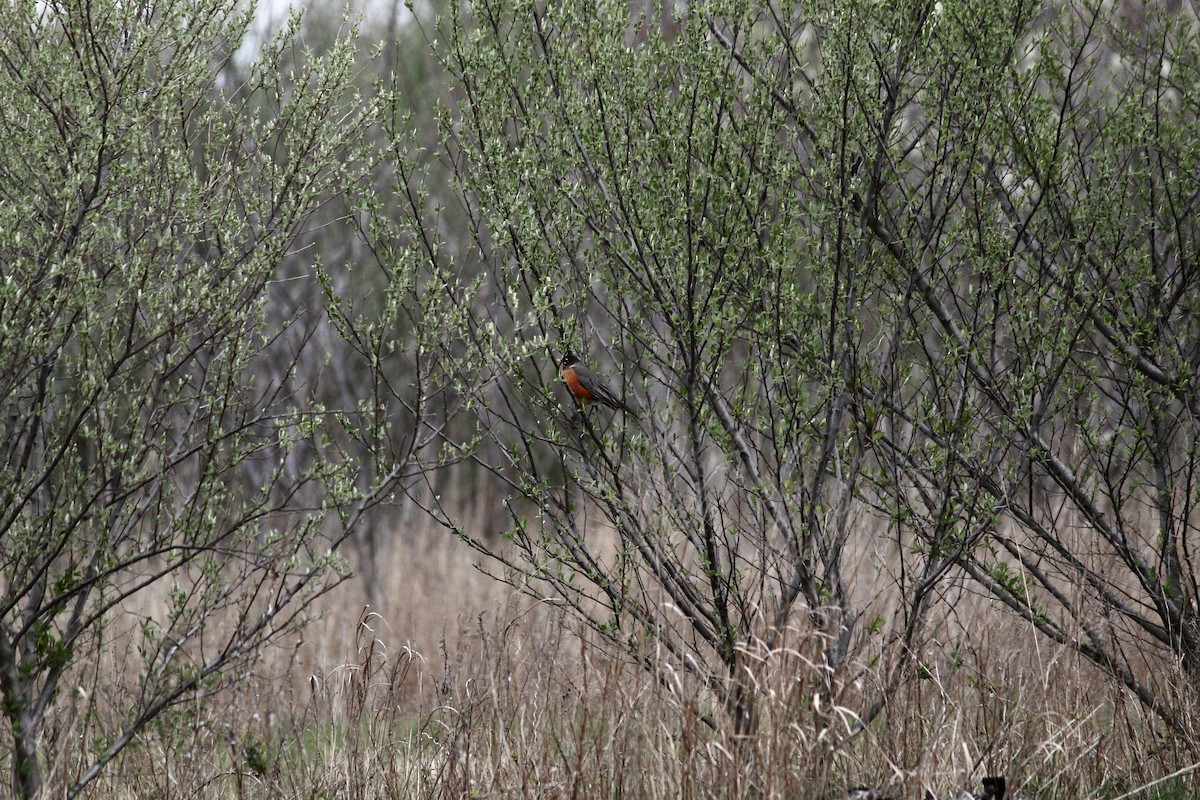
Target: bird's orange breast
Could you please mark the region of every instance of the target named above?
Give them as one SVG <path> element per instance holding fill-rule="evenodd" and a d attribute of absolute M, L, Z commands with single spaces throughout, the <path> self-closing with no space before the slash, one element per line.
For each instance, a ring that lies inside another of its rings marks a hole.
<path fill-rule="evenodd" d="M 567 367 L 562 370 L 562 374 L 564 381 L 574 396 L 582 400 L 592 401 L 595 400 L 595 396 L 580 380 L 579 376 L 573 368 Z"/>

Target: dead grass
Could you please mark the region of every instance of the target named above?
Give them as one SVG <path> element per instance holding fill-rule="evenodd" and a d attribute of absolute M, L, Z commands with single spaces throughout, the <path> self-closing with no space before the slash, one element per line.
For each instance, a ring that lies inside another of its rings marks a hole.
<path fill-rule="evenodd" d="M 1114 798 L 1191 766 L 1193 755 L 1163 736 L 1139 706 L 1066 651 L 1046 648 L 1027 628 L 982 602 L 960 607 L 922 654 L 921 675 L 901 686 L 876 724 L 860 731 L 856 715 L 878 679 L 867 638 L 860 658 L 837 675 L 826 674 L 810 655 L 818 649 L 809 631 L 790 631 L 773 650 L 749 645 L 744 656 L 756 675 L 760 734 L 743 739 L 705 725 L 702 714 L 719 715 L 707 694 L 682 674 L 659 682 L 580 631 L 549 604 L 518 597 L 474 569 L 468 548 L 436 530 L 422 529 L 392 543 L 372 591 L 353 581 L 325 597 L 304 637 L 265 654 L 240 687 L 193 703 L 155 724 L 103 777 L 90 796 L 104 798 L 734 798 L 834 798 L 851 785 L 871 784 L 905 798 L 977 787 L 983 775 L 1004 774 L 1022 797 Z M 98 730 L 117 709 L 76 698 L 64 702 L 55 739 L 63 753 Z M 1195 797 L 1200 786 L 1187 771 L 1134 797 Z M 78 762 L 64 756 L 51 776 L 51 797 Z"/>

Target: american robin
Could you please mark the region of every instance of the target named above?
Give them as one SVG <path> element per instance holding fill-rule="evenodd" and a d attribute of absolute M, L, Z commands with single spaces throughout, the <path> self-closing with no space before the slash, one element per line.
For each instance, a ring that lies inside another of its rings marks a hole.
<path fill-rule="evenodd" d="M 557 361 L 564 382 L 574 396 L 581 401 L 597 402 L 612 408 L 622 410 L 630 414 L 636 415 L 636 411 L 619 399 L 608 387 L 602 378 L 582 364 L 574 354 L 566 350 Z"/>

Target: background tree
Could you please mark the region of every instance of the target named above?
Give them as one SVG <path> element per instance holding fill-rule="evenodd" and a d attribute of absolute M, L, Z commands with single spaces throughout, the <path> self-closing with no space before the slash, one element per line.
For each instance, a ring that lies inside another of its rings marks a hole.
<path fill-rule="evenodd" d="M 859 707 L 867 721 L 883 710 L 893 689 L 920 671 L 916 656 L 943 588 L 968 580 L 1115 679 L 1191 742 L 1175 682 L 1154 677 L 1175 663 L 1192 670 L 1195 569 L 1191 560 L 1195 459 L 1195 136 L 1195 16 L 1181 11 L 1125 15 L 1108 6 L 1021 3 L 700 3 L 640 9 L 559 4 L 478 2 L 469 21 L 452 16 L 439 39 L 460 100 L 444 126 L 445 149 L 473 223 L 482 275 L 439 245 L 436 213 L 414 200 L 409 220 L 380 239 L 415 243 L 403 256 L 422 262 L 425 296 L 458 308 L 465 334 L 439 346 L 473 376 L 458 384 L 478 425 L 473 457 L 511 486 L 511 551 L 471 541 L 506 562 L 506 579 L 564 601 L 592 626 L 657 669 L 690 670 L 720 697 L 739 731 L 753 728 L 754 649 L 774 646 L 791 623 L 820 632 L 819 659 L 835 673 L 861 645 L 881 657 L 879 691 Z M 614 374 L 620 394 L 643 410 L 636 416 L 573 407 L 557 383 L 548 355 L 569 348 Z M 875 560 L 877 579 L 855 590 L 850 554 Z M 400 192 L 419 193 L 422 183 L 399 147 Z M 894 598 L 893 610 L 859 626 L 880 594 Z M 470 538 L 435 498 L 432 512 Z M 615 547 L 595 534 L 615 530 Z"/>
<path fill-rule="evenodd" d="M 321 203 L 359 180 L 375 159 L 364 138 L 381 104 L 355 93 L 355 33 L 347 29 L 320 55 L 303 46 L 294 23 L 248 69 L 224 70 L 246 33 L 248 17 L 225 1 L 128 3 L 93 0 L 83 3 L 11 3 L 0 13 L 0 354 L 0 691 L 14 795 L 36 797 L 59 749 L 52 721 L 67 679 L 86 697 L 81 725 L 87 752 L 67 782 L 74 797 L 152 720 L 174 706 L 236 678 L 265 644 L 297 628 L 306 603 L 346 576 L 335 549 L 416 460 L 373 462 L 368 485 L 356 484 L 364 458 L 345 449 L 372 406 L 321 404 L 322 355 L 310 353 L 322 325 L 320 306 L 285 302 L 291 284 L 271 282 Z M 117 710 L 118 726 L 93 724 L 102 709 Z"/>
<path fill-rule="evenodd" d="M 863 198 L 863 221 L 877 241 L 878 256 L 894 271 L 895 326 L 886 347 L 905 352 L 891 378 L 878 383 L 863 405 L 881 414 L 876 453 L 888 470 L 893 500 L 915 545 L 932 550 L 1054 641 L 1074 648 L 1154 711 L 1187 746 L 1195 749 L 1197 566 L 1194 561 L 1197 448 L 1196 213 L 1200 192 L 1195 126 L 1196 36 L 1195 13 L 1144 8 L 1127 13 L 1078 3 L 1042 9 L 1005 34 L 1009 21 L 950 9 L 930 16 L 914 37 L 914 58 L 884 74 L 892 84 L 920 86 L 913 94 L 898 93 L 897 116 L 874 124 L 883 149 L 873 162 L 893 197 Z M 969 47 L 940 47 L 942 30 Z"/>
<path fill-rule="evenodd" d="M 681 13 L 662 22 L 615 9 L 480 3 L 472 32 L 450 25 L 445 65 L 459 83 L 463 103 L 447 129 L 451 158 L 465 194 L 486 272 L 473 280 L 429 238 L 436 225 L 416 204 L 409 228 L 393 237 L 413 239 L 437 291 L 460 308 L 467 336 L 446 345 L 483 379 L 463 382 L 482 442 L 473 456 L 510 485 L 514 556 L 474 537 L 473 544 L 506 561 L 509 580 L 567 603 L 593 627 L 655 668 L 691 671 L 714 693 L 740 732 L 753 729 L 754 643 L 776 648 L 791 625 L 808 617 L 827 642 L 819 648 L 836 669 L 848 656 L 856 616 L 844 563 L 864 445 L 848 428 L 849 389 L 855 384 L 861 299 L 852 261 L 858 238 L 848 227 L 837 237 L 815 223 L 801 199 L 812 181 L 847 180 L 850 159 L 824 165 L 816 176 L 794 140 L 778 134 L 792 123 L 772 84 L 748 83 L 728 50 L 714 45 L 707 15 Z M 620 393 L 642 413 L 621 416 L 573 407 L 558 384 L 548 356 L 569 348 L 616 374 Z M 420 176 L 402 173 L 402 193 L 420 189 Z M 617 532 L 617 547 L 594 535 L 600 526 Z M 458 528 L 445 507 L 432 511 Z"/>
<path fill-rule="evenodd" d="M 394 454 L 407 450 L 411 433 L 434 414 L 453 426 L 453 415 L 424 404 L 420 385 L 429 388 L 430 340 L 447 334 L 443 322 L 417 305 L 400 305 L 385 291 L 392 281 L 409 282 L 412 261 L 398 260 L 397 243 L 381 239 L 376 232 L 390 220 L 408 214 L 412 197 L 395 192 L 394 158 L 380 160 L 371 172 L 362 174 L 349 193 L 320 209 L 279 271 L 298 280 L 279 301 L 274 316 L 285 319 L 299 306 L 333 307 L 337 312 L 333 325 L 320 325 L 315 333 L 321 358 L 311 359 L 305 370 L 320 378 L 320 397 L 328 406 L 351 407 L 368 398 L 375 427 L 358 429 L 341 443 L 366 466 L 358 476 L 361 491 L 368 491 L 374 480 L 373 469 L 394 463 Z M 427 45 L 424 28 L 443 3 L 430 3 L 417 7 L 395 0 L 388 4 L 368 3 L 357 54 L 360 70 L 353 79 L 365 99 L 385 99 L 388 124 L 409 132 L 408 155 L 429 174 L 422 202 L 443 209 L 437 222 L 447 248 L 468 250 L 470 238 L 464 215 L 456 211 L 447 169 L 434 159 L 438 136 L 436 99 L 444 93 L 446 82 L 436 56 Z M 409 530 L 421 512 L 402 493 L 399 505 L 379 508 L 365 516 L 350 540 L 355 569 L 368 601 L 377 608 L 388 603 L 377 591 L 386 581 L 380 573 L 398 528 Z M 484 497 L 477 470 L 414 472 L 407 494 L 442 493 L 469 486 L 461 497 Z M 303 14 L 303 31 L 308 41 L 334 41 L 343 11 L 316 3 Z M 308 280 L 314 254 L 321 265 L 322 282 Z M 383 149 L 391 144 L 373 128 L 371 140 Z M 326 369 L 325 357 L 338 368 Z"/>

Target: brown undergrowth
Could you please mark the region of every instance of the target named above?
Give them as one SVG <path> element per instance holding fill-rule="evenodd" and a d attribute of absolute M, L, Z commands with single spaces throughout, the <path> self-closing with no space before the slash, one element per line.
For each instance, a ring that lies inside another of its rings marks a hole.
<path fill-rule="evenodd" d="M 884 788 L 898 798 L 920 797 L 927 788 L 940 796 L 978 786 L 983 775 L 1004 774 L 1020 797 L 1115 797 L 1146 786 L 1140 797 L 1195 797 L 1191 754 L 1167 737 L 1136 703 L 1066 651 L 1046 649 L 1029 630 L 984 602 L 956 609 L 957 624 L 943 626 L 871 726 L 861 726 L 859 715 L 882 681 L 866 638 L 858 658 L 834 674 L 820 663 L 821 641 L 810 631 L 787 631 L 770 650 L 760 642 L 747 643 L 742 658 L 755 685 L 757 733 L 738 738 L 722 723 L 720 709 L 697 681 L 652 653 L 643 653 L 664 667 L 654 676 L 580 628 L 550 602 L 522 598 L 473 569 L 468 549 L 448 537 L 427 531 L 392 547 L 373 592 L 351 581 L 325 597 L 303 639 L 266 651 L 237 687 L 198 699 L 153 724 L 90 792 L 103 798 L 504 798 L 834 798 L 861 783 Z M 50 786 L 70 780 L 72 742 L 82 749 L 120 709 L 75 695 L 64 703 L 54 734 L 61 754 Z M 1179 777 L 1147 786 L 1178 770 Z"/>

